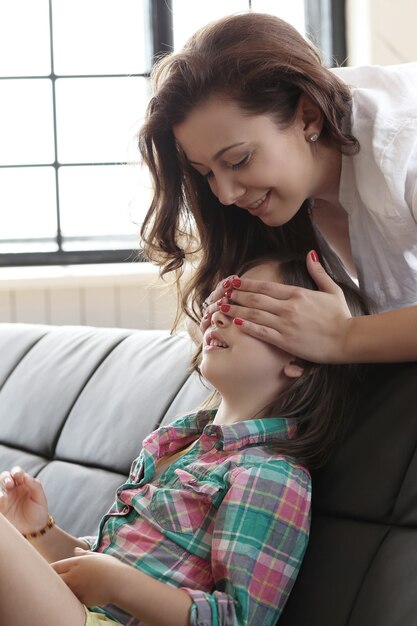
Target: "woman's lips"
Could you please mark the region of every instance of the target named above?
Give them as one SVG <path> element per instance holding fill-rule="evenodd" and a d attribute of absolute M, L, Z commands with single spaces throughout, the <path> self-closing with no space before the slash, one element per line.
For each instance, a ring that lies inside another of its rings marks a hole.
<path fill-rule="evenodd" d="M 251 205 L 246 207 L 246 210 L 252 215 L 256 217 L 258 217 L 264 213 L 267 209 L 269 205 L 269 202 L 271 191 L 268 191 L 260 202 L 261 203 L 254 203 Z"/>

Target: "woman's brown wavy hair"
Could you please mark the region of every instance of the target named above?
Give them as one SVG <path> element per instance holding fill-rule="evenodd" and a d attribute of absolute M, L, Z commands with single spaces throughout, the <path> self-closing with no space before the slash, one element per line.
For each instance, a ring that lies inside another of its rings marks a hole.
<path fill-rule="evenodd" d="M 280 249 L 304 254 L 313 247 L 322 251 L 321 259 L 329 270 L 333 262 L 318 241 L 309 216 L 310 199 L 306 200 L 294 218 L 282 227 L 270 227 L 234 205 L 224 207 L 211 191 L 207 181 L 187 163 L 175 141 L 172 127 L 184 121 L 195 106 L 215 94 L 234 101 L 250 115 L 269 114 L 282 129 L 291 124 L 300 95 L 305 94 L 320 107 L 323 115 L 323 127 L 320 140 L 333 144 L 342 152 L 353 153 L 359 149 L 357 140 L 343 130 L 343 122 L 348 119 L 351 111 L 350 90 L 323 66 L 317 50 L 286 22 L 270 15 L 250 12 L 226 17 L 210 24 L 198 31 L 179 52 L 167 55 L 158 62 L 152 73 L 153 95 L 149 103 L 144 124 L 139 134 L 139 149 L 153 179 L 153 198 L 141 228 L 141 236 L 144 254 L 161 268 L 161 275 L 176 269 L 178 279 L 183 272 L 185 260 L 191 261 L 194 272 L 181 291 L 181 309 L 196 320 L 201 314 L 201 304 L 221 278 L 230 274 L 247 259 Z"/>

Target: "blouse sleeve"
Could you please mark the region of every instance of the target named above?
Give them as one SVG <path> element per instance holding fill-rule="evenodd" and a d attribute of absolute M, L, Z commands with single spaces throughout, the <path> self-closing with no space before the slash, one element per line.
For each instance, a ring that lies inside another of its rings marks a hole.
<path fill-rule="evenodd" d="M 214 529 L 212 545 L 212 569 L 216 587 L 212 594 L 190 589 L 184 589 L 193 599 L 190 622 L 191 626 L 225 626 L 274 625 L 279 617 L 297 576 L 308 541 L 310 514 L 311 486 L 310 477 L 304 469 L 285 461 L 275 460 L 251 469 L 239 468 L 235 471 L 231 486 L 218 511 Z"/>

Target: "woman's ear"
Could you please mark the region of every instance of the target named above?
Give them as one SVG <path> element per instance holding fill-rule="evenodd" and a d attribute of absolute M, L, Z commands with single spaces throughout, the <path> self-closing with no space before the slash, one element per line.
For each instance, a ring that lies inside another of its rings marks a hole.
<path fill-rule="evenodd" d="M 297 106 L 297 114 L 299 119 L 302 124 L 304 134 L 307 141 L 312 142 L 311 141 L 315 142 L 319 137 L 321 133 L 323 125 L 323 113 L 319 107 L 310 97 L 305 94 L 302 94 L 299 99 Z"/>

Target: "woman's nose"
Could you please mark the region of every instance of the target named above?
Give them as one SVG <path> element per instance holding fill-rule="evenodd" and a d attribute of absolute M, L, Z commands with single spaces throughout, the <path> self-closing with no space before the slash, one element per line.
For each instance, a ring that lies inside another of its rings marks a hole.
<path fill-rule="evenodd" d="M 213 191 L 223 206 L 224 205 L 231 205 L 233 204 L 246 193 L 245 187 L 237 181 L 232 178 L 228 176 L 223 176 L 225 177 L 215 179 Z"/>

